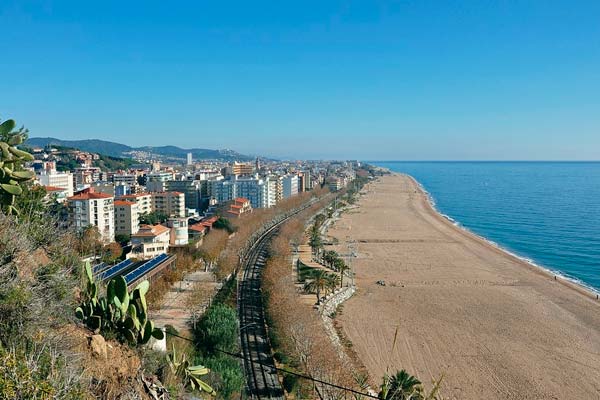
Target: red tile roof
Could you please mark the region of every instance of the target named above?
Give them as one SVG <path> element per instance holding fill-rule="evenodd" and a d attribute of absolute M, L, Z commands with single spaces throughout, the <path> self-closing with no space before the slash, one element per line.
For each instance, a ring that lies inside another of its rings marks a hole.
<path fill-rule="evenodd" d="M 169 231 L 169 228 L 162 225 L 141 225 L 139 230 L 136 234 L 130 235 L 133 237 L 154 237 L 159 236 L 159 235 Z"/>
<path fill-rule="evenodd" d="M 103 193 L 99 192 L 95 192 L 93 188 L 90 188 L 82 190 L 73 196 L 66 198 L 69 200 L 81 200 L 102 199 L 106 199 L 113 198 L 113 196 Z"/>
<path fill-rule="evenodd" d="M 114 203 L 115 206 L 131 206 L 136 205 L 136 203 L 127 201 L 120 200 L 116 200 Z"/>
<path fill-rule="evenodd" d="M 51 192 L 63 191 L 67 191 L 67 189 L 53 186 L 42 186 L 44 187 L 46 191 Z"/>
<path fill-rule="evenodd" d="M 202 223 L 196 223 L 198 224 L 190 225 L 188 228 L 188 230 L 196 231 L 201 233 L 205 231 L 207 227 L 201 224 Z"/>

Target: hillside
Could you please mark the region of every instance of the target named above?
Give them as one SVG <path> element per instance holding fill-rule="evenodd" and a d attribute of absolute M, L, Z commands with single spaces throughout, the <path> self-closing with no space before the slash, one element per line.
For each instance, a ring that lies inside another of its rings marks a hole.
<path fill-rule="evenodd" d="M 95 139 L 77 140 L 65 140 L 50 137 L 46 138 L 29 138 L 25 144 L 31 146 L 43 147 L 49 145 L 54 145 L 75 148 L 86 151 L 104 154 L 115 157 L 119 157 L 132 158 L 132 152 L 146 152 L 151 153 L 159 157 L 180 159 L 182 160 L 186 158 L 187 154 L 191 152 L 195 160 L 213 159 L 234 160 L 246 161 L 252 159 L 252 157 L 238 153 L 232 150 L 217 150 L 196 148 L 186 149 L 175 146 L 160 146 L 156 147 L 152 146 L 134 147 L 114 142 Z"/>

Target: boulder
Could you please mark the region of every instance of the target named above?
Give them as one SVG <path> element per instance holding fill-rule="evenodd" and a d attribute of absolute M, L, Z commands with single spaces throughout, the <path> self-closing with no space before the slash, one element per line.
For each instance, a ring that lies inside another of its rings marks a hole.
<path fill-rule="evenodd" d="M 89 345 L 93 356 L 107 361 L 108 356 L 107 355 L 107 344 L 105 340 L 102 335 L 96 334 L 89 337 Z"/>

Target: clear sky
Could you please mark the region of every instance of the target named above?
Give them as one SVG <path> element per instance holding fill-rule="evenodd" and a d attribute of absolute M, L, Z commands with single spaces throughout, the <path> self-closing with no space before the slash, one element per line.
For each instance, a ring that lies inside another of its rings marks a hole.
<path fill-rule="evenodd" d="M 0 6 L 0 50 L 0 119 L 13 118 L 30 129 L 32 136 L 50 136 L 66 139 L 99 138 L 134 145 L 178 145 L 184 147 L 231 148 L 245 153 L 298 158 L 422 159 L 600 159 L 600 1 L 507 0 L 435 1 L 209 1 L 1 1 Z"/>

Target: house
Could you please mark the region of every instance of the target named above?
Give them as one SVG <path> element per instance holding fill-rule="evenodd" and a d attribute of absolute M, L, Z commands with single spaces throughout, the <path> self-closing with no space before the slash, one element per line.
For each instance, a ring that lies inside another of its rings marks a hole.
<path fill-rule="evenodd" d="M 239 197 L 234 199 L 227 210 L 224 212 L 224 216 L 228 218 L 238 218 L 243 214 L 252 212 L 252 207 L 250 201 L 245 198 Z"/>
<path fill-rule="evenodd" d="M 131 235 L 132 251 L 126 256 L 129 258 L 146 259 L 150 259 L 161 254 L 166 254 L 168 250 L 170 242 L 170 229 L 162 225 L 141 225 L 137 233 Z"/>
<path fill-rule="evenodd" d="M 69 197 L 69 190 L 61 187 L 49 186 L 43 186 L 46 191 L 46 193 L 45 200 L 50 201 L 48 200 L 55 199 L 57 203 L 62 203 L 66 202 L 68 197 Z"/>

